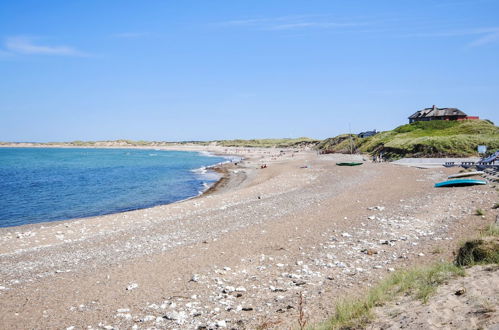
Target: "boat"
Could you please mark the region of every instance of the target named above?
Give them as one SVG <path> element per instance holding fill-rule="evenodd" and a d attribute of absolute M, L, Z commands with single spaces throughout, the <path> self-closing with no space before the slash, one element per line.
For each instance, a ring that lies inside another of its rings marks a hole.
<path fill-rule="evenodd" d="M 485 173 L 482 171 L 473 171 L 471 172 L 467 172 L 459 173 L 451 175 L 448 176 L 449 179 L 454 178 L 466 177 L 470 176 L 481 175 Z"/>
<path fill-rule="evenodd" d="M 361 165 L 364 163 L 360 162 L 340 162 L 335 164 L 338 166 L 356 166 Z"/>
<path fill-rule="evenodd" d="M 454 179 L 456 180 L 451 180 L 440 182 L 435 184 L 435 187 L 452 187 L 460 186 L 481 185 L 485 185 L 487 182 L 483 180 L 469 179 Z"/>

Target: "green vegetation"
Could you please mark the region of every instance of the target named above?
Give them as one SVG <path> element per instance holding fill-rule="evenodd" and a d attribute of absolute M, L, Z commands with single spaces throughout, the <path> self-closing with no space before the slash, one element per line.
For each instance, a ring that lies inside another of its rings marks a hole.
<path fill-rule="evenodd" d="M 471 266 L 481 264 L 499 263 L 499 225 L 493 224 L 481 233 L 481 238 L 471 240 L 464 243 L 459 250 L 456 259 L 456 264 L 459 266 Z"/>
<path fill-rule="evenodd" d="M 301 137 L 299 138 L 265 139 L 241 140 L 243 139 L 229 140 L 203 141 L 159 142 L 157 141 L 146 141 L 140 140 L 138 141 L 123 139 L 111 141 L 82 141 L 78 140 L 70 142 L 60 142 L 38 143 L 36 144 L 45 145 L 59 145 L 76 146 L 80 147 L 85 146 L 114 145 L 125 146 L 167 146 L 193 144 L 203 146 L 214 145 L 226 147 L 254 147 L 267 148 L 274 147 L 281 148 L 314 147 L 321 141 L 305 137 Z M 9 143 L 4 143 L 0 142 L 0 145 Z"/>
<path fill-rule="evenodd" d="M 216 145 L 227 147 L 276 147 L 280 148 L 293 147 L 298 147 L 305 146 L 309 145 L 314 146 L 320 142 L 319 140 L 316 140 L 305 137 L 298 138 L 294 138 L 272 139 L 259 139 L 243 140 L 239 139 L 233 140 L 224 140 L 212 141 L 212 143 L 216 143 Z"/>
<path fill-rule="evenodd" d="M 499 264 L 499 225 L 492 224 L 480 233 L 480 238 L 467 241 L 460 247 L 454 263 L 440 263 L 433 266 L 408 270 L 399 270 L 369 290 L 365 296 L 358 298 L 341 300 L 336 306 L 335 313 L 332 318 L 321 324 L 309 328 L 311 329 L 323 330 L 330 329 L 347 329 L 364 328 L 372 318 L 372 308 L 382 305 L 397 298 L 401 295 L 409 295 L 426 303 L 438 286 L 452 278 L 465 275 L 464 267 L 485 264 Z"/>
<path fill-rule="evenodd" d="M 482 233 L 482 237 L 499 237 L 499 225 L 497 224 L 492 224 Z"/>
<path fill-rule="evenodd" d="M 485 215 L 485 211 L 481 209 L 476 209 L 475 215 L 480 216 L 481 216 Z"/>
<path fill-rule="evenodd" d="M 374 154 L 382 153 L 388 158 L 415 157 L 460 157 L 477 156 L 477 145 L 487 145 L 490 152 L 499 149 L 499 128 L 489 121 L 483 120 L 467 120 L 463 121 L 437 121 L 417 122 L 400 126 L 391 131 L 383 132 L 367 138 L 353 138 L 354 150 Z M 345 152 L 349 147 L 348 135 L 342 135 L 324 140 L 318 147 L 321 151 L 338 152 Z"/>
<path fill-rule="evenodd" d="M 367 324 L 371 317 L 371 309 L 394 299 L 399 295 L 404 294 L 409 294 L 425 303 L 438 286 L 451 278 L 458 276 L 464 276 L 464 269 L 449 263 L 441 263 L 433 266 L 420 269 L 402 270 L 396 272 L 373 288 L 369 290 L 366 296 L 361 298 L 344 300 L 337 304 L 334 316 L 330 319 L 322 324 L 315 326 L 314 329 L 336 329 L 361 328 Z"/>
<path fill-rule="evenodd" d="M 353 134 L 342 134 L 332 138 L 321 141 L 317 146 L 318 149 L 326 152 L 349 153 L 354 152 L 358 152 L 358 147 L 362 144 L 362 140 L 366 140 L 357 137 L 357 135 Z"/>

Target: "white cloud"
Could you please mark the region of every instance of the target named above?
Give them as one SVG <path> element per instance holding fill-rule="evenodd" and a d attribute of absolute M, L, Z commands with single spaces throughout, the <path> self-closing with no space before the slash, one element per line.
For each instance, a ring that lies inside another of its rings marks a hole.
<path fill-rule="evenodd" d="M 267 29 L 272 30 L 286 30 L 306 28 L 321 28 L 325 29 L 332 28 L 355 27 L 368 24 L 366 23 L 345 23 L 325 22 L 299 22 L 301 23 L 296 23 L 284 24 L 272 26 Z"/>
<path fill-rule="evenodd" d="M 472 42 L 467 46 L 471 47 L 476 47 L 481 46 L 499 41 L 499 29 L 495 32 L 486 34 Z"/>
<path fill-rule="evenodd" d="M 53 46 L 37 44 L 34 43 L 33 38 L 16 36 L 18 37 L 11 37 L 7 38 L 5 43 L 5 47 L 8 52 L 19 54 L 36 55 L 47 55 L 70 56 L 88 56 L 88 55 L 73 48 L 68 46 Z"/>
<path fill-rule="evenodd" d="M 469 47 L 477 47 L 492 43 L 499 41 L 499 27 L 486 27 L 484 28 L 475 28 L 461 29 L 442 31 L 437 31 L 418 33 L 413 33 L 404 35 L 404 37 L 440 37 L 444 38 L 449 37 L 464 37 L 468 36 L 478 38 L 467 45 Z"/>
<path fill-rule="evenodd" d="M 281 30 L 292 30 L 316 28 L 317 29 L 324 29 L 343 28 L 367 25 L 369 23 L 363 22 L 347 22 L 331 21 L 327 16 L 321 15 L 310 15 L 308 16 L 288 16 L 269 18 L 260 18 L 228 21 L 219 23 L 218 25 L 227 27 L 230 26 L 241 26 L 255 28 L 261 30 L 272 30 L 276 31 Z"/>
<path fill-rule="evenodd" d="M 131 39 L 135 38 L 139 38 L 144 37 L 149 35 L 148 33 L 134 32 L 122 32 L 124 33 L 120 33 L 112 34 L 111 37 L 116 38 Z"/>

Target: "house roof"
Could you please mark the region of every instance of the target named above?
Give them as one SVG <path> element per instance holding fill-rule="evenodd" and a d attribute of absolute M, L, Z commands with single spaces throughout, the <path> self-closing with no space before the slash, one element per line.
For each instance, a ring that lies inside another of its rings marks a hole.
<path fill-rule="evenodd" d="M 433 107 L 420 110 L 416 112 L 408 118 L 411 119 L 425 118 L 432 117 L 456 116 L 467 116 L 467 114 L 460 110 L 456 108 L 438 108 L 434 106 Z"/>

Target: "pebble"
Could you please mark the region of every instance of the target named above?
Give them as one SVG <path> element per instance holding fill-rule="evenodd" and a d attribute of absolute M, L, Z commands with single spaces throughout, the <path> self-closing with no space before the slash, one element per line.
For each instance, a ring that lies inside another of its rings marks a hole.
<path fill-rule="evenodd" d="M 180 325 L 186 322 L 187 314 L 183 311 L 178 312 L 174 311 L 170 311 L 172 312 L 165 313 L 167 314 L 163 317 L 168 320 L 172 320 L 176 322 L 176 323 Z"/>
<path fill-rule="evenodd" d="M 227 324 L 225 320 L 221 320 L 216 322 L 216 326 L 222 328 L 226 328 L 227 326 Z"/>
<path fill-rule="evenodd" d="M 126 290 L 130 291 L 135 289 L 139 287 L 137 283 L 133 283 L 129 284 L 126 288 Z"/>

